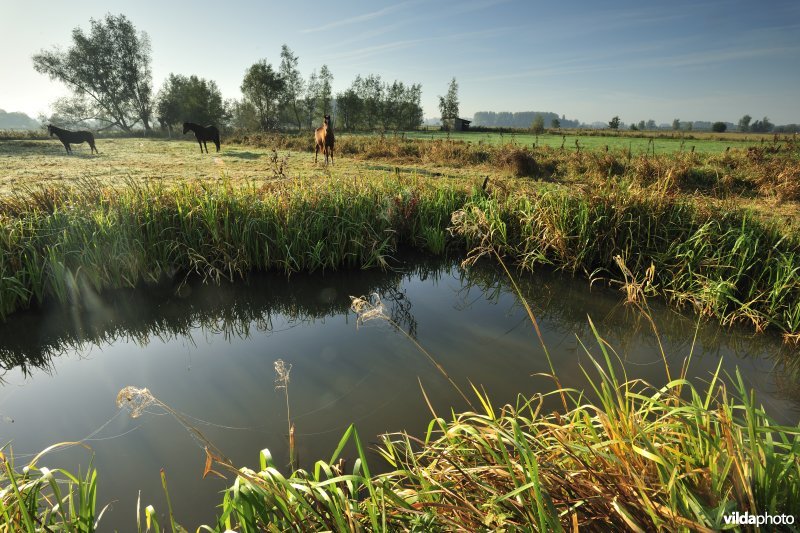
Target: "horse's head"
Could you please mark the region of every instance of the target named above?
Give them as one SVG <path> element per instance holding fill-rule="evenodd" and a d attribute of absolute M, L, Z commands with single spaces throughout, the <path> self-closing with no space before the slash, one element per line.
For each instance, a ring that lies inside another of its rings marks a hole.
<path fill-rule="evenodd" d="M 190 130 L 190 123 L 186 122 L 184 122 L 183 125 L 183 134 L 185 134 L 189 132 Z"/>
<path fill-rule="evenodd" d="M 326 115 L 325 114 L 323 124 L 329 127 L 330 127 L 330 115 Z"/>

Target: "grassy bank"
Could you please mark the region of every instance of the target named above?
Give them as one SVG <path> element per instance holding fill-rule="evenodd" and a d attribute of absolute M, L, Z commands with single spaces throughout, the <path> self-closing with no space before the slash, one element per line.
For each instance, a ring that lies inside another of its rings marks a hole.
<path fill-rule="evenodd" d="M 241 187 L 224 184 L 193 183 L 170 187 L 132 185 L 122 190 L 88 185 L 69 189 L 45 189 L 0 202 L 0 311 L 3 315 L 50 298 L 65 304 L 78 305 L 94 291 L 159 282 L 165 278 L 180 280 L 191 274 L 212 281 L 240 278 L 252 270 L 312 271 L 320 269 L 384 267 L 395 249 L 405 243 L 442 253 L 450 216 L 467 198 L 466 192 L 447 186 L 406 186 L 392 179 L 381 182 L 293 180 Z"/>
<path fill-rule="evenodd" d="M 574 195 L 555 192 L 523 197 L 510 197 L 504 202 L 488 199 L 474 199 L 452 217 L 454 228 L 467 238 L 468 248 L 484 251 L 493 249 L 516 260 L 521 269 L 532 269 L 540 265 L 548 265 L 616 283 L 650 296 L 660 294 L 679 306 L 690 305 L 697 313 L 718 318 L 724 323 L 751 322 L 758 331 L 772 324 L 795 340 L 800 329 L 800 241 L 796 235 L 787 234 L 783 225 L 765 223 L 745 210 L 730 210 L 721 215 L 699 211 L 689 203 L 672 201 L 624 188 L 607 190 L 595 195 Z"/>
<path fill-rule="evenodd" d="M 525 185 L 514 180 L 492 181 L 486 191 L 475 180 L 438 180 L 388 173 L 381 179 L 314 178 L 282 179 L 233 185 L 229 182 L 187 182 L 175 185 L 130 183 L 127 187 L 106 187 L 90 182 L 74 187 L 36 189 L 0 200 L 0 315 L 50 299 L 77 305 L 94 292 L 194 276 L 214 281 L 244 277 L 250 270 L 312 271 L 320 269 L 386 267 L 397 249 L 405 245 L 438 253 L 491 246 L 525 270 L 546 265 L 613 282 L 636 282 L 647 295 L 657 294 L 727 323 L 747 320 L 759 330 L 771 326 L 796 339 L 800 328 L 800 236 L 790 223 L 734 206 L 713 209 L 687 196 L 670 194 L 663 184 L 681 179 L 671 169 L 648 184 L 622 176 L 601 182 L 587 181 L 584 188 Z"/>

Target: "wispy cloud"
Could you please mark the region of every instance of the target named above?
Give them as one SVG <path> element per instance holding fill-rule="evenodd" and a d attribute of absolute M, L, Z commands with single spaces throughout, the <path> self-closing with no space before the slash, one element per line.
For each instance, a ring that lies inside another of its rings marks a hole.
<path fill-rule="evenodd" d="M 459 2 L 455 7 L 447 9 L 447 14 L 450 15 L 460 14 L 483 10 L 498 5 L 510 2 L 512 0 L 475 0 L 468 2 Z"/>
<path fill-rule="evenodd" d="M 354 32 L 351 36 L 337 40 L 331 44 L 332 49 L 349 49 L 353 43 L 371 40 L 377 37 L 385 37 L 389 34 L 399 29 L 412 23 L 413 19 L 395 21 L 391 24 L 381 26 L 377 26 L 365 31 Z"/>
<path fill-rule="evenodd" d="M 797 55 L 800 51 L 800 47 L 772 47 L 729 49 L 723 49 L 666 56 L 630 59 L 622 59 L 608 61 L 610 55 L 566 59 L 558 63 L 507 73 L 472 78 L 472 81 L 484 82 L 517 79 L 550 77 L 579 74 L 587 74 L 625 70 L 682 68 L 691 67 L 703 67 L 721 63 L 765 57 L 774 57 L 780 55 Z"/>
<path fill-rule="evenodd" d="M 363 47 L 356 50 L 345 52 L 330 54 L 325 58 L 329 60 L 356 60 L 391 51 L 403 49 L 415 46 L 420 44 L 437 40 L 435 37 L 422 38 L 403 40 L 386 43 L 378 45 Z"/>
<path fill-rule="evenodd" d="M 375 11 L 328 23 L 317 27 L 300 30 L 303 33 L 311 33 L 325 31 L 347 25 L 354 24 L 371 20 L 399 11 L 415 4 L 419 4 L 422 0 L 411 0 L 403 2 Z"/>
<path fill-rule="evenodd" d="M 800 52 L 800 47 L 763 47 L 761 48 L 745 48 L 737 50 L 714 50 L 706 52 L 691 53 L 672 57 L 658 58 L 651 61 L 641 63 L 634 66 L 643 67 L 668 68 L 695 66 L 707 66 L 712 64 L 750 59 L 761 57 L 772 57 L 788 53 L 793 54 Z"/>
<path fill-rule="evenodd" d="M 327 60 L 356 60 L 361 59 L 395 50 L 403 49 L 416 46 L 421 44 L 465 40 L 473 40 L 479 37 L 487 37 L 497 35 L 504 35 L 519 29 L 519 27 L 498 27 L 479 31 L 467 33 L 459 32 L 451 34 L 395 41 L 372 46 L 364 47 L 354 50 L 330 54 L 324 57 Z"/>

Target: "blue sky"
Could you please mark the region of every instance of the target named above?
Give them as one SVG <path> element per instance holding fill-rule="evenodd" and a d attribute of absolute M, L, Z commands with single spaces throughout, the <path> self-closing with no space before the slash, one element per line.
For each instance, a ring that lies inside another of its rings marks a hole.
<path fill-rule="evenodd" d="M 548 2 L 505 0 L 409 0 L 398 2 L 339 0 L 334 2 L 154 1 L 119 2 L 115 0 L 41 3 L 1 0 L 0 108 L 34 115 L 47 110 L 52 100 L 67 93 L 63 86 L 32 70 L 31 55 L 42 49 L 69 46 L 71 30 L 109 12 L 126 14 L 138 29 L 148 32 L 152 42 L 154 83 L 157 89 L 170 72 L 215 79 L 226 98 L 240 98 L 239 86 L 246 67 L 264 57 L 277 67 L 281 44 L 286 43 L 300 57 L 300 71 L 306 76 L 326 63 L 334 74 L 334 90 L 344 90 L 357 74 L 379 74 L 385 79 L 422 84 L 425 116 L 436 117 L 438 99 L 453 76 L 459 81 L 460 114 L 467 118 L 477 111 L 551 111 L 586 122 L 607 121 L 616 114 L 626 123 L 654 118 L 659 123 L 683 120 L 737 121 L 744 113 L 778 123 L 800 123 L 800 5 L 798 1 Z M 207 44 L 200 44 L 191 36 L 199 34 Z"/>

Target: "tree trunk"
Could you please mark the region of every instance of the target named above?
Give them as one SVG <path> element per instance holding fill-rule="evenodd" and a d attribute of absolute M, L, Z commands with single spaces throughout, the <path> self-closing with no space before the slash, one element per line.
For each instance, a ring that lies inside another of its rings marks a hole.
<path fill-rule="evenodd" d="M 302 131 L 301 119 L 298 111 L 297 106 L 296 100 L 293 100 L 293 108 L 295 115 L 298 127 L 298 131 Z"/>

